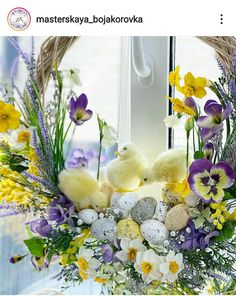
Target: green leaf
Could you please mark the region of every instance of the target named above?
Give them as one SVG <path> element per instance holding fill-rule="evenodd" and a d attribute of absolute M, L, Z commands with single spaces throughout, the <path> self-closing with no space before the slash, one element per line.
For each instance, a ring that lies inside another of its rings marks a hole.
<path fill-rule="evenodd" d="M 195 160 L 200 159 L 205 157 L 204 153 L 201 151 L 196 151 L 194 154 L 194 158 Z"/>
<path fill-rule="evenodd" d="M 232 194 L 229 192 L 225 192 L 224 200 L 226 200 L 235 199 L 236 197 L 236 193 L 232 193 Z"/>
<path fill-rule="evenodd" d="M 31 254 L 38 257 L 42 256 L 44 250 L 45 244 L 45 240 L 39 237 L 32 237 L 32 238 L 25 240 L 24 241 L 24 242 Z"/>
<path fill-rule="evenodd" d="M 232 222 L 234 221 L 226 221 L 228 222 L 224 223 L 223 228 L 220 232 L 220 235 L 214 238 L 214 240 L 218 242 L 223 241 L 225 241 L 229 239 L 234 235 L 235 227 L 235 223 Z"/>

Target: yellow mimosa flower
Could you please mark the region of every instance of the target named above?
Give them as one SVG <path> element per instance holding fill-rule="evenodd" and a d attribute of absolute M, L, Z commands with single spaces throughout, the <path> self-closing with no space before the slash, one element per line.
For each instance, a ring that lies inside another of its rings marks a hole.
<path fill-rule="evenodd" d="M 12 104 L 7 104 L 0 100 L 0 133 L 2 133 L 6 132 L 10 129 L 18 129 L 20 125 L 20 116 L 21 116 L 20 112 L 16 110 Z"/>

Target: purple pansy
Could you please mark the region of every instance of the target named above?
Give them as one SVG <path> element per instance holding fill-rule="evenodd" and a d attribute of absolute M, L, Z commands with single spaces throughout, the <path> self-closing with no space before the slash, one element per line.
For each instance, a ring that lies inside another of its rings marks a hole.
<path fill-rule="evenodd" d="M 214 152 L 214 146 L 213 144 L 209 142 L 210 143 L 205 144 L 203 147 L 203 152 L 205 156 L 208 160 L 211 160 L 213 156 Z"/>
<path fill-rule="evenodd" d="M 101 246 L 102 250 L 102 258 L 105 263 L 111 263 L 113 261 L 114 257 L 114 253 L 113 249 L 110 245 L 106 244 L 102 244 Z"/>
<path fill-rule="evenodd" d="M 197 159 L 190 165 L 189 172 L 188 182 L 192 191 L 201 199 L 206 203 L 214 202 L 218 202 L 222 200 L 224 196 L 224 188 L 229 188 L 234 184 L 235 178 L 234 172 L 230 165 L 226 162 L 220 162 L 214 165 L 207 159 Z"/>
<path fill-rule="evenodd" d="M 207 115 L 206 116 L 202 116 L 197 120 L 197 124 L 201 129 L 201 138 L 204 139 L 210 139 L 221 131 L 223 130 L 223 121 L 227 118 L 228 118 L 232 111 L 232 107 L 229 103 L 223 112 L 223 106 L 214 100 L 208 100 L 204 106 L 204 110 Z"/>
<path fill-rule="evenodd" d="M 77 125 L 82 125 L 83 123 L 91 118 L 93 113 L 91 110 L 86 109 L 88 104 L 88 100 L 86 95 L 83 92 L 76 100 L 72 97 L 70 101 L 70 119 Z"/>
<path fill-rule="evenodd" d="M 190 219 L 187 226 L 184 231 L 180 234 L 186 239 L 180 244 L 176 245 L 177 250 L 186 250 L 195 249 L 200 248 L 198 249 L 203 249 L 207 248 L 210 244 L 211 243 L 211 239 L 219 235 L 219 232 L 217 231 L 208 232 L 202 228 L 196 229 L 194 224 L 192 220 Z"/>
<path fill-rule="evenodd" d="M 49 219 L 50 221 L 54 221 L 59 225 L 64 224 L 68 224 L 74 226 L 74 223 L 72 217 L 75 212 L 75 208 L 72 202 L 67 199 L 66 197 L 62 196 L 58 199 L 56 199 L 50 204 L 48 212 Z"/>
<path fill-rule="evenodd" d="M 51 230 L 52 232 L 52 227 L 45 218 L 41 220 L 32 221 L 30 224 L 30 227 L 32 232 L 37 233 L 41 236 L 46 237 L 50 236 Z"/>

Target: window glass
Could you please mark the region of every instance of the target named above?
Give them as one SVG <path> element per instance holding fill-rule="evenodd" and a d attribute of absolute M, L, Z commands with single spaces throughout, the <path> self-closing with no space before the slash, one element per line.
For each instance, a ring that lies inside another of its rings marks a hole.
<path fill-rule="evenodd" d="M 220 71 L 217 64 L 213 49 L 195 37 L 176 37 L 176 45 L 175 66 L 180 65 L 181 73 L 182 78 L 187 72 L 191 72 L 195 77 L 199 76 L 204 77 L 212 81 L 216 81 L 220 75 Z M 177 148 L 184 147 L 186 142 L 185 138 L 184 125 L 184 119 L 181 125 L 174 129 L 174 147 Z M 214 93 L 207 89 L 207 94 L 204 98 L 200 99 L 196 98 L 198 105 L 199 103 L 202 108 L 208 99 L 217 99 Z M 181 98 L 184 96 L 177 91 L 176 91 L 174 96 Z"/>

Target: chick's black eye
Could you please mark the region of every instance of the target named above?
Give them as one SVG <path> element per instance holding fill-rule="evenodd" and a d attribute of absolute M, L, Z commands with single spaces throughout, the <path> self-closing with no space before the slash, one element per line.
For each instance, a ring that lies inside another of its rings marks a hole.
<path fill-rule="evenodd" d="M 127 150 L 126 146 L 125 148 L 124 146 L 123 150 Z"/>
<path fill-rule="evenodd" d="M 147 180 L 147 178 L 144 178 L 145 183 Z"/>

